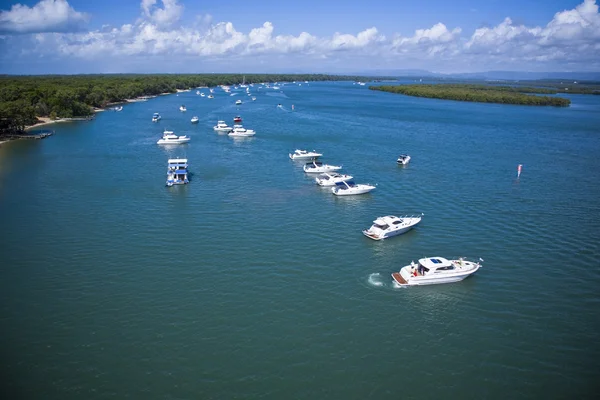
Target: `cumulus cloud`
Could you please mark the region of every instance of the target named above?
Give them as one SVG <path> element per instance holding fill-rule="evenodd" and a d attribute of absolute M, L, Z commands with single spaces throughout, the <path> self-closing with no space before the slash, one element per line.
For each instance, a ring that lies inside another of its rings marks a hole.
<path fill-rule="evenodd" d="M 142 0 L 141 7 L 145 16 L 158 25 L 162 27 L 167 27 L 172 25 L 179 20 L 183 11 L 183 5 L 178 4 L 177 0 L 161 0 L 163 7 L 161 8 L 157 6 L 157 0 Z"/>
<path fill-rule="evenodd" d="M 89 16 L 85 13 L 75 11 L 66 0 L 42 0 L 32 7 L 20 4 L 13 5 L 9 11 L 0 11 L 0 33 L 22 33 L 59 32 L 67 32 L 76 31 L 82 29 L 85 24 L 89 20 Z"/>
<path fill-rule="evenodd" d="M 544 26 L 527 26 L 515 23 L 509 16 L 494 26 L 477 29 L 466 36 L 460 27 L 449 28 L 441 21 L 430 27 L 416 30 L 409 37 L 396 34 L 386 37 L 374 26 L 355 33 L 335 32 L 330 36 L 318 37 L 308 32 L 291 35 L 277 34 L 277 27 L 269 21 L 246 32 L 238 31 L 232 22 L 213 22 L 209 14 L 196 16 L 191 26 L 177 25 L 184 7 L 175 0 L 140 0 L 141 18 L 133 23 L 117 27 L 104 27 L 98 30 L 82 33 L 40 33 L 29 38 L 34 44 L 30 54 L 74 57 L 91 60 L 134 56 L 138 58 L 169 55 L 197 58 L 205 62 L 217 60 L 259 59 L 269 65 L 267 60 L 284 59 L 326 61 L 331 63 L 362 59 L 366 65 L 377 67 L 383 63 L 400 68 L 409 67 L 431 67 L 435 64 L 470 67 L 477 65 L 483 68 L 492 65 L 512 65 L 521 67 L 524 62 L 557 65 L 576 65 L 595 66 L 600 69 L 600 16 L 596 0 L 585 0 L 573 9 L 560 11 Z M 59 4 L 66 8 L 62 15 L 81 16 L 63 0 L 42 0 L 36 7 Z M 401 64 L 408 59 L 422 64 L 413 65 Z M 5 13 L 11 13 L 23 6 L 18 5 Z M 9 35 L 4 43 L 11 40 Z"/>

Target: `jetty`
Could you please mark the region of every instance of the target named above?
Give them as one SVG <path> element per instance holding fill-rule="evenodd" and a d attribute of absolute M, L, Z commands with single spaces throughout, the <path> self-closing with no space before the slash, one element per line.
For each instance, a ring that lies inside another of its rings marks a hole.
<path fill-rule="evenodd" d="M 53 135 L 55 131 L 44 130 L 46 131 L 41 131 L 30 133 L 14 133 L 4 134 L 0 135 L 0 139 L 12 140 L 17 139 L 36 139 L 36 140 L 45 138 Z"/>

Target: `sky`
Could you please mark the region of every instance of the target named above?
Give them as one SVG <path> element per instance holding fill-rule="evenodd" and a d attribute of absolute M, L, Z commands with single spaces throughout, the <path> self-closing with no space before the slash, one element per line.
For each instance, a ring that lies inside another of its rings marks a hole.
<path fill-rule="evenodd" d="M 372 71 L 421 70 L 443 73 L 496 71 L 567 72 L 600 71 L 600 17 L 598 0 L 345 0 L 258 0 L 62 0 L 14 1 L 0 0 L 0 74 L 148 73 L 367 73 Z"/>

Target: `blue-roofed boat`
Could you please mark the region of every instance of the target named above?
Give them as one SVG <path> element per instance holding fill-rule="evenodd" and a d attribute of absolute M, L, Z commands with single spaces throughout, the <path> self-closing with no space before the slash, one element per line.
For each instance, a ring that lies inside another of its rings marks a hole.
<path fill-rule="evenodd" d="M 169 159 L 168 162 L 167 180 L 166 185 L 169 186 L 185 184 L 189 183 L 188 176 L 188 168 L 187 159 Z"/>
<path fill-rule="evenodd" d="M 154 113 L 152 118 L 152 122 L 158 122 L 161 118 L 160 114 L 156 112 L 157 113 Z"/>

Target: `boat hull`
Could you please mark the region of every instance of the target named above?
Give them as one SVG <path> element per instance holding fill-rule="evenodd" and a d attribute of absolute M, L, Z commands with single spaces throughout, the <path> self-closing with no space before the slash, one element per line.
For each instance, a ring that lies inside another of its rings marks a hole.
<path fill-rule="evenodd" d="M 389 232 L 386 232 L 381 235 L 378 234 L 370 231 L 371 230 L 362 230 L 363 234 L 371 239 L 376 240 L 381 240 L 392 237 L 400 235 L 405 233 L 412 229 L 416 224 L 411 226 L 397 230 Z"/>
<path fill-rule="evenodd" d="M 185 138 L 187 139 L 181 139 L 167 140 L 161 139 L 157 141 L 157 144 L 162 145 L 172 145 L 188 143 L 190 140 L 190 138 Z"/>
<path fill-rule="evenodd" d="M 341 196 L 356 195 L 365 194 L 370 192 L 375 189 L 375 187 L 369 186 L 367 187 L 355 188 L 345 189 L 345 190 L 339 187 L 336 187 L 332 188 L 332 192 L 334 195 Z"/>
<path fill-rule="evenodd" d="M 332 172 L 337 171 L 342 169 L 342 167 L 340 166 L 325 166 L 327 167 L 312 168 L 308 168 L 304 167 L 304 171 L 307 173 L 321 173 Z"/>

